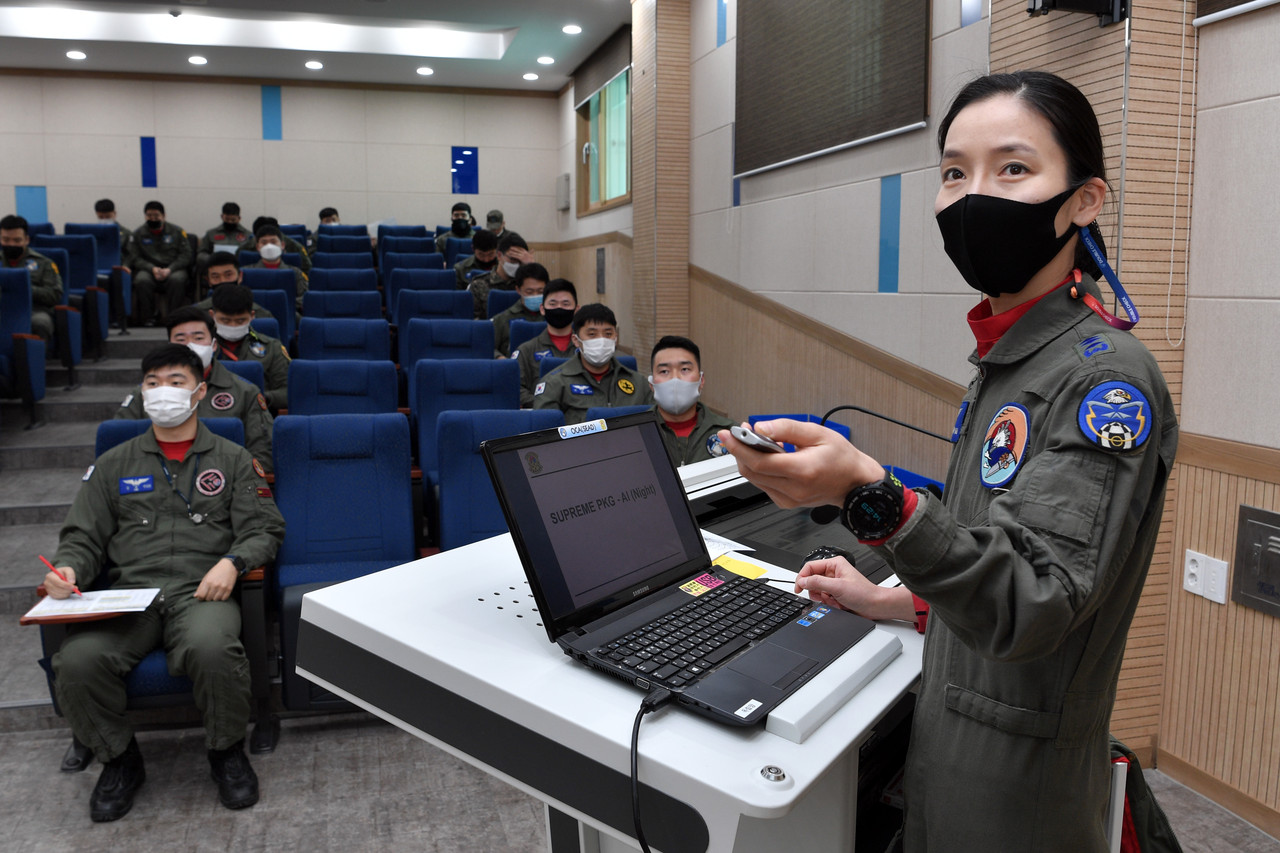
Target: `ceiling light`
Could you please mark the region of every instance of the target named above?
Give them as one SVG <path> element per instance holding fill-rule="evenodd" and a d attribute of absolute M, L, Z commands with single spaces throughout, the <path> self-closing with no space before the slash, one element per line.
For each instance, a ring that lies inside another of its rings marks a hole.
<path fill-rule="evenodd" d="M 574 35 L 580 34 L 583 30 L 580 26 L 573 24 L 563 26 L 562 30 L 565 34 Z"/>
<path fill-rule="evenodd" d="M 431 67 L 423 66 L 416 69 L 416 73 L 423 76 L 428 76 L 433 75 L 434 71 Z"/>
<path fill-rule="evenodd" d="M 207 60 L 204 56 L 195 55 L 188 58 L 188 63 L 199 66 L 207 64 Z"/>
<path fill-rule="evenodd" d="M 314 60 L 305 62 L 305 68 L 312 70 L 320 70 L 324 67 L 322 62 Z"/>
<path fill-rule="evenodd" d="M 87 54 L 82 51 L 76 50 L 66 51 L 66 57 L 73 60 L 83 60 L 87 58 Z"/>
<path fill-rule="evenodd" d="M 535 81 L 539 79 L 539 75 L 535 73 L 530 72 L 523 75 L 523 79 L 527 81 Z"/>
<path fill-rule="evenodd" d="M 537 58 L 537 62 L 542 65 L 550 65 L 554 63 L 554 58 L 549 56 L 542 56 Z"/>

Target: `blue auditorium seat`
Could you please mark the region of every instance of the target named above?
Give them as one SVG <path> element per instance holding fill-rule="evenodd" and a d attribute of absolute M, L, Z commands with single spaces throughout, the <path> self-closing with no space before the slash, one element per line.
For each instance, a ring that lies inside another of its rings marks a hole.
<path fill-rule="evenodd" d="M 52 222 L 43 222 L 41 223 L 28 223 L 28 235 L 32 237 L 39 235 L 56 235 L 56 229 Z"/>
<path fill-rule="evenodd" d="M 513 354 L 521 344 L 537 337 L 547 326 L 545 321 L 539 322 L 520 319 L 513 319 L 509 325 L 509 351 Z"/>
<path fill-rule="evenodd" d="M 242 270 L 242 284 L 255 292 L 270 290 L 284 291 L 289 300 L 296 300 L 298 295 L 297 288 L 297 277 L 293 269 L 281 268 L 276 269 L 254 268 L 247 268 Z"/>
<path fill-rule="evenodd" d="M 324 319 L 303 317 L 299 329 L 298 352 L 300 358 L 315 360 L 344 359 L 391 360 L 389 322 L 381 319 L 358 319 L 346 318 Z"/>
<path fill-rule="evenodd" d="M 339 291 L 377 291 L 378 285 L 377 271 L 371 268 L 363 269 L 338 269 L 318 268 L 314 266 L 309 275 L 308 292 Z"/>
<path fill-rule="evenodd" d="M 282 695 L 285 706 L 292 710 L 343 707 L 347 704 L 295 674 L 300 603 L 305 592 L 415 560 L 413 498 L 410 476 L 410 444 L 408 420 L 401 414 L 374 414 L 284 415 L 274 425 L 275 500 L 286 521 L 286 535 L 279 552 L 274 580 L 281 607 Z M 426 586 L 415 594 L 430 594 Z"/>
<path fill-rule="evenodd" d="M 261 260 L 261 255 L 255 250 L 243 249 L 238 252 L 238 260 L 242 267 L 257 263 Z M 294 252 L 284 252 L 281 257 L 282 262 L 287 265 L 295 267 L 301 267 L 301 254 Z"/>
<path fill-rule="evenodd" d="M 280 231 L 287 236 L 304 245 L 309 237 L 309 233 L 305 224 L 290 224 L 286 225 L 279 225 Z"/>
<path fill-rule="evenodd" d="M 438 419 L 437 438 L 439 457 L 439 544 L 443 551 L 507 532 L 507 527 L 479 448 L 481 441 L 564 425 L 563 414 L 559 409 L 522 410 L 445 411 Z"/>
<path fill-rule="evenodd" d="M 104 343 L 109 333 L 109 298 L 107 292 L 99 286 L 97 243 L 91 235 L 80 234 L 59 236 L 40 235 L 32 237 L 31 248 L 47 256 L 57 264 L 63 286 L 62 305 L 75 307 L 82 316 L 61 318 L 55 311 L 55 319 L 60 328 L 65 322 L 68 326 L 66 332 L 59 328 L 56 336 L 57 354 L 62 364 L 69 368 L 80 363 L 82 347 L 86 346 L 97 359 L 105 354 Z"/>
<path fill-rule="evenodd" d="M 382 319 L 382 310 L 381 295 L 375 291 L 308 291 L 303 298 L 303 314 L 308 317 L 321 318 L 333 318 L 342 317 L 366 319 Z"/>
<path fill-rule="evenodd" d="M 346 253 L 367 252 L 372 252 L 372 244 L 368 235 L 343 235 L 329 234 L 322 231 L 317 234 L 317 251 Z"/>
<path fill-rule="evenodd" d="M 519 368 L 515 359 L 482 359 L 421 359 L 414 364 L 409 385 L 409 399 L 411 415 L 418 441 L 419 461 L 426 481 L 434 483 L 437 470 L 436 424 L 440 413 L 451 410 L 520 409 L 520 385 Z"/>
<path fill-rule="evenodd" d="M 313 270 L 318 269 L 374 269 L 374 258 L 371 252 L 340 253 L 319 251 L 311 254 L 312 266 Z"/>
<path fill-rule="evenodd" d="M 221 360 L 222 365 L 229 371 L 257 387 L 261 391 L 265 391 L 265 376 L 262 362 L 251 359 L 244 359 L 240 360 Z"/>
<path fill-rule="evenodd" d="M 471 238 L 462 239 L 450 236 L 446 241 L 446 245 L 444 255 L 445 265 L 450 268 L 456 263 L 460 256 L 473 253 Z"/>
<path fill-rule="evenodd" d="M 124 329 L 126 324 L 126 317 L 132 304 L 131 272 L 122 267 L 120 233 L 115 221 L 95 221 L 86 223 L 64 223 L 64 233 L 69 236 L 89 235 L 93 237 L 97 244 L 98 286 L 106 292 L 109 309 L 106 313 L 114 316 Z M 88 305 L 84 307 L 86 318 L 86 332 L 90 325 Z"/>
<path fill-rule="evenodd" d="M 396 306 L 399 292 L 403 290 L 456 290 L 456 277 L 452 270 L 432 269 L 406 269 L 402 268 L 384 274 L 384 282 L 386 294 L 386 304 L 393 314 Z"/>
<path fill-rule="evenodd" d="M 31 286 L 28 272 L 25 268 L 17 269 L 0 268 L 0 396 L 21 399 L 29 418 L 28 429 L 40 425 L 35 404 L 45 396 L 45 342 L 31 333 Z"/>
<path fill-rule="evenodd" d="M 386 254 L 390 252 L 414 254 L 428 254 L 436 251 L 433 239 L 428 237 L 424 234 L 417 236 L 409 236 L 393 235 L 379 238 L 377 249 L 380 269 L 386 270 Z"/>
<path fill-rule="evenodd" d="M 264 308 L 271 312 L 278 326 L 279 335 L 272 335 L 288 345 L 296 333 L 296 301 L 291 299 L 283 290 L 262 290 L 254 292 L 254 300 Z"/>
<path fill-rule="evenodd" d="M 407 323 L 399 327 L 399 362 L 406 375 L 411 374 L 413 364 L 424 358 L 439 359 L 468 358 L 479 359 L 493 359 L 495 341 L 492 323 L 487 321 L 452 319 L 433 319 L 411 318 Z"/>
<path fill-rule="evenodd" d="M 355 414 L 394 413 L 398 411 L 398 381 L 394 364 L 390 361 L 340 359 L 321 361 L 298 359 L 291 362 L 288 377 L 289 415 Z"/>
<path fill-rule="evenodd" d="M 399 290 L 391 320 L 398 326 L 402 326 L 414 318 L 430 318 L 471 320 L 473 313 L 473 301 L 471 295 L 464 291 L 454 290 Z"/>
<path fill-rule="evenodd" d="M 343 236 L 368 236 L 368 230 L 367 225 L 361 224 L 320 224 L 317 230 L 317 235 Z"/>
<path fill-rule="evenodd" d="M 65 277 L 71 265 L 70 257 L 65 249 L 44 246 L 38 250 L 57 266 L 64 279 L 60 301 L 53 309 L 54 325 L 53 350 L 60 363 L 68 370 L 68 383 L 64 390 L 72 390 L 79 386 L 74 368 L 81 363 L 85 341 L 89 336 L 83 325 L 83 318 L 80 312 L 68 306 L 70 296 Z M 100 344 L 100 338 L 94 338 L 95 344 Z M 105 314 L 100 319 L 104 324 L 106 320 Z M 101 352 L 100 347 L 95 347 L 95 352 Z M 91 307 L 97 308 L 97 303 L 91 303 Z"/>
<path fill-rule="evenodd" d="M 521 298 L 518 292 L 514 290 L 491 289 L 488 294 L 487 303 L 487 316 L 491 319 L 517 302 Z"/>
<path fill-rule="evenodd" d="M 414 253 L 386 252 L 382 273 L 385 282 L 397 269 L 434 269 L 441 270 L 445 269 L 443 255 L 439 253 Z"/>
<path fill-rule="evenodd" d="M 279 324 L 274 318 L 255 318 L 250 323 L 251 328 L 257 333 L 281 340 Z"/>

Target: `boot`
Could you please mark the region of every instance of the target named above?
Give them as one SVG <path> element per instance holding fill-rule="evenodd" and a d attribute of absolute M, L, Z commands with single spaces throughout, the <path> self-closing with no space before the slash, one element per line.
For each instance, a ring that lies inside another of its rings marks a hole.
<path fill-rule="evenodd" d="M 109 822 L 123 817 L 132 807 L 134 796 L 145 780 L 145 772 L 142 756 L 135 739 L 131 739 L 124 753 L 105 763 L 101 774 L 90 798 L 91 819 L 95 822 Z"/>
<path fill-rule="evenodd" d="M 226 749 L 208 751 L 212 777 L 217 784 L 221 803 L 229 809 L 240 809 L 254 805 L 259 799 L 258 780 L 244 751 L 244 741 L 242 740 Z"/>

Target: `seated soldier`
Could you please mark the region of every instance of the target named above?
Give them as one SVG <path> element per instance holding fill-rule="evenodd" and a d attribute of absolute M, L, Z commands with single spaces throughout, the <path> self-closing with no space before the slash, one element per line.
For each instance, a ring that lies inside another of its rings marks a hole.
<path fill-rule="evenodd" d="M 237 256 L 229 252 L 219 252 L 212 255 L 207 274 L 211 294 L 195 306 L 209 312 L 212 308 L 212 294 L 220 286 L 227 284 L 241 285 L 243 278 Z M 252 309 L 256 318 L 279 320 L 272 312 L 255 302 Z"/>
<path fill-rule="evenodd" d="M 541 322 L 543 318 L 540 312 L 544 290 L 548 283 L 549 276 L 545 267 L 535 262 L 522 265 L 514 278 L 516 285 L 515 289 L 521 298 L 493 318 L 495 334 L 495 347 L 499 355 L 504 358 L 510 356 L 510 322 L 516 318 L 533 322 Z"/>
<path fill-rule="evenodd" d="M 0 219 L 0 252 L 3 258 L 3 266 L 7 268 L 24 268 L 28 270 L 31 287 L 31 332 L 46 341 L 52 338 L 55 327 L 53 312 L 62 299 L 62 280 L 56 264 L 47 257 L 31 249 L 28 222 L 24 217 L 8 215 Z"/>
<path fill-rule="evenodd" d="M 264 225 L 255 232 L 256 240 L 256 249 L 261 256 L 260 260 L 242 268 L 245 269 L 278 269 L 293 270 L 297 292 L 295 305 L 297 318 L 301 318 L 304 296 L 308 288 L 308 277 L 300 268 L 292 266 L 282 261 L 285 236 L 276 225 Z"/>
<path fill-rule="evenodd" d="M 578 352 L 562 365 L 547 375 L 535 386 L 533 409 L 560 408 L 564 414 L 566 425 L 584 422 L 587 409 L 594 407 L 609 407 L 653 404 L 653 395 L 647 383 L 642 383 L 638 374 L 618 362 L 614 355 L 618 338 L 616 317 L 611 309 L 599 302 L 578 308 L 573 321 L 573 340 Z"/>
<path fill-rule="evenodd" d="M 134 231 L 132 266 L 132 282 L 138 315 L 136 319 L 143 325 L 152 326 L 157 324 L 159 315 L 168 309 L 187 304 L 189 288 L 189 271 L 193 258 L 186 232 L 175 224 L 166 222 L 164 204 L 153 200 L 145 204 L 146 223 Z"/>
<path fill-rule="evenodd" d="M 532 406 L 535 388 L 540 379 L 540 364 L 545 357 L 567 358 L 574 353 L 572 322 L 578 307 L 576 289 L 572 282 L 562 279 L 554 279 L 545 287 L 539 313 L 548 325 L 536 337 L 521 344 L 512 357 L 518 360 L 521 379 L 521 406 L 528 409 Z"/>
<path fill-rule="evenodd" d="M 169 342 L 187 346 L 198 355 L 203 366 L 203 379 L 207 392 L 198 403 L 197 412 L 201 418 L 222 417 L 238 417 L 244 425 L 245 447 L 265 471 L 271 472 L 273 463 L 271 439 L 274 422 L 265 397 L 256 386 L 233 374 L 214 359 L 215 322 L 210 314 L 191 305 L 171 312 L 166 318 Z M 146 417 L 140 389 L 126 396 L 114 414 L 115 419 L 142 419 Z"/>
<path fill-rule="evenodd" d="M 142 755 L 126 718 L 125 677 L 142 658 L 159 646 L 165 649 L 170 672 L 190 677 L 196 704 L 204 718 L 208 758 L 222 804 L 231 810 L 251 806 L 258 801 L 258 780 L 242 747 L 251 709 L 249 668 L 241 641 L 241 609 L 231 593 L 247 569 L 272 562 L 284 536 L 284 523 L 260 468 L 246 449 L 213 434 L 192 415 L 207 393 L 198 356 L 185 346 L 161 345 L 142 359 L 142 405 L 153 426 L 146 432 L 102 454 L 89 469 L 62 528 L 54 563 L 66 580 L 49 571 L 43 583 L 51 598 L 65 599 L 76 585 L 88 586 L 105 570 L 111 588 L 161 588 L 148 610 L 73 625 L 52 661 L 59 704 L 77 739 L 89 747 L 105 766 L 90 797 L 90 818 L 96 822 L 113 821 L 127 814 L 145 777 Z"/>
<path fill-rule="evenodd" d="M 492 232 L 499 239 L 505 234 L 506 228 L 504 213 L 498 209 L 492 209 L 487 213 L 485 230 Z"/>
<path fill-rule="evenodd" d="M 475 222 L 472 216 L 470 205 L 465 202 L 460 202 L 453 205 L 451 212 L 451 226 L 450 231 L 442 233 L 435 238 L 436 251 L 443 254 L 447 246 L 447 240 L 451 237 L 459 239 L 472 239 L 475 233 Z"/>
<path fill-rule="evenodd" d="M 534 262 L 535 258 L 524 239 L 515 231 L 508 231 L 499 241 L 497 249 L 498 255 L 494 270 L 488 273 L 472 278 L 466 288 L 473 294 L 474 314 L 475 319 L 488 319 L 488 294 L 491 289 L 511 290 L 515 288 L 514 277 L 522 264 Z"/>
<path fill-rule="evenodd" d="M 253 294 L 248 288 L 235 284 L 227 284 L 219 287 L 213 292 L 211 312 L 216 326 L 215 354 L 218 359 L 230 361 L 259 361 L 264 371 L 265 396 L 272 411 L 287 407 L 287 387 L 290 358 L 281 340 L 257 332 L 249 326 L 255 316 Z"/>
<path fill-rule="evenodd" d="M 470 279 L 494 270 L 497 264 L 497 252 L 498 238 L 486 230 L 477 230 L 472 239 L 473 253 L 458 261 L 453 267 L 457 281 L 457 289 L 462 290 L 466 289 Z"/>
<path fill-rule="evenodd" d="M 197 279 L 208 266 L 214 254 L 220 252 L 236 253 L 243 248 L 250 248 L 253 243 L 253 234 L 241 224 L 240 207 L 236 202 L 228 202 L 223 204 L 221 211 L 221 224 L 206 231 L 199 244 L 196 257 Z"/>
<path fill-rule="evenodd" d="M 298 267 L 305 274 L 309 275 L 312 268 L 312 263 L 307 250 L 302 244 L 288 235 L 281 232 L 283 251 L 287 253 L 296 253 L 299 261 Z M 255 219 L 251 229 L 255 236 L 262 227 L 268 225 L 279 228 L 279 222 L 275 217 L 265 216 L 260 216 Z M 244 248 L 250 250 L 256 250 L 256 244 L 248 244 Z"/>
<path fill-rule="evenodd" d="M 735 426 L 738 422 L 711 412 L 698 400 L 705 381 L 700 364 L 700 349 L 690 339 L 679 336 L 665 336 L 654 346 L 651 357 L 651 374 L 648 378 L 655 402 L 654 407 L 660 418 L 660 431 L 667 451 L 676 467 L 725 455 L 729 452 L 717 435 L 719 430 Z"/>
<path fill-rule="evenodd" d="M 335 207 L 325 207 L 320 210 L 318 216 L 321 225 L 334 224 L 340 224 L 340 218 L 339 213 Z M 316 251 L 317 239 L 320 230 L 315 231 L 309 236 L 308 247 L 308 251 Z"/>
<path fill-rule="evenodd" d="M 116 224 L 120 235 L 121 266 L 130 270 L 133 251 L 133 233 L 117 220 L 116 209 L 113 200 L 104 198 L 97 201 L 94 206 L 96 218 L 102 221 L 109 221 Z"/>

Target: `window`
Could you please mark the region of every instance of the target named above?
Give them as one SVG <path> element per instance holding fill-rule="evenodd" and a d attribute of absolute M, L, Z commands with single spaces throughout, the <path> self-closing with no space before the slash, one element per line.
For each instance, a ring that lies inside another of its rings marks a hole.
<path fill-rule="evenodd" d="M 578 216 L 630 203 L 629 69 L 625 69 L 578 106 L 578 138 L 580 155 L 578 169 Z"/>

